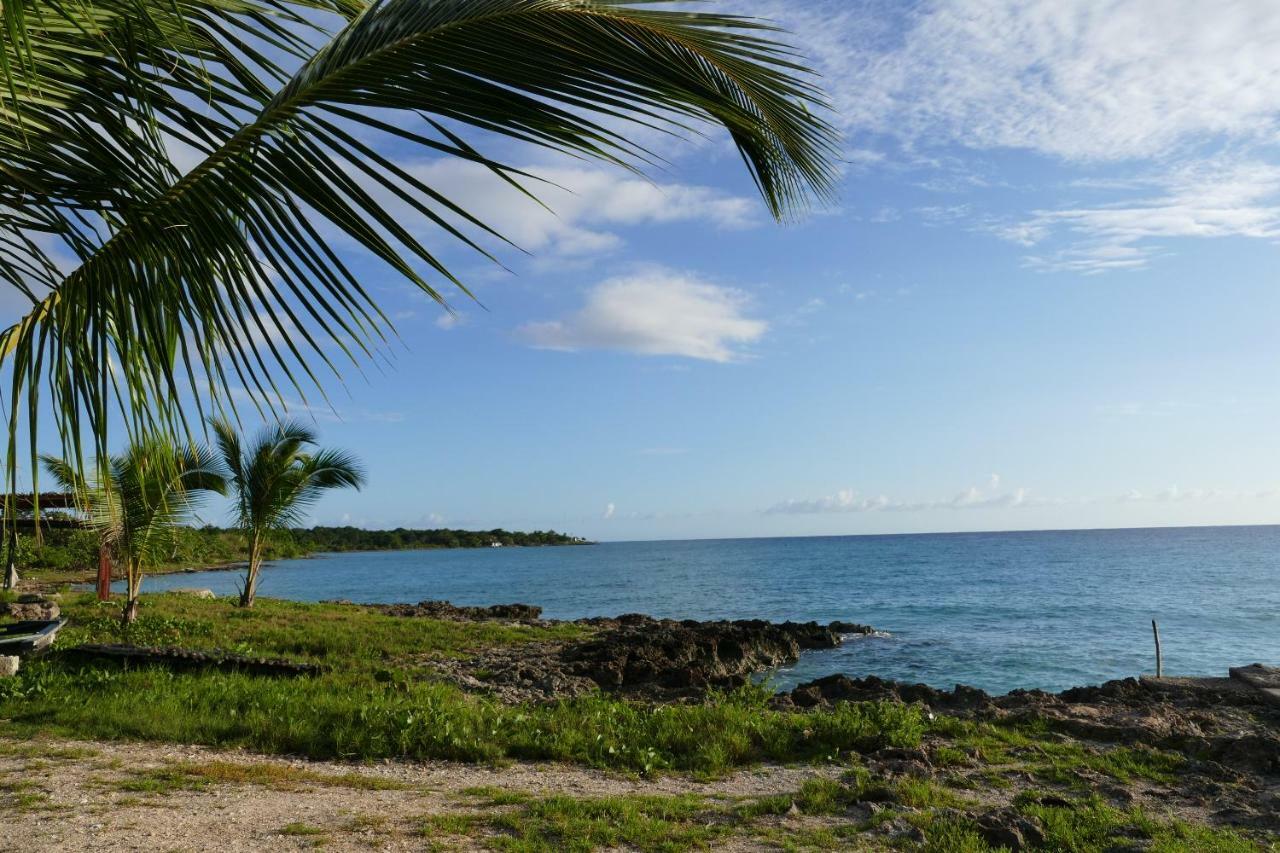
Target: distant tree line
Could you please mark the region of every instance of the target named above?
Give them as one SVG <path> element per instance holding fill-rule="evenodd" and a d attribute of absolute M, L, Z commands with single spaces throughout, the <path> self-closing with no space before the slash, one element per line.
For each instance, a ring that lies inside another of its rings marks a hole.
<path fill-rule="evenodd" d="M 457 529 L 433 529 L 427 530 L 398 528 L 391 530 L 369 530 L 347 526 L 335 527 L 296 528 L 282 533 L 281 537 L 288 536 L 297 547 L 307 553 L 342 551 L 377 550 L 403 550 L 445 548 L 479 548 L 499 546 L 550 546 L 582 544 L 583 539 L 551 530 L 526 532 L 508 531 L 500 528 L 486 531 L 472 531 Z"/>
<path fill-rule="evenodd" d="M 453 529 L 420 530 L 400 528 L 392 530 L 368 530 L 348 526 L 340 527 L 295 528 L 273 532 L 266 540 L 265 560 L 287 559 L 323 552 L 432 549 L 437 548 L 485 548 L 497 543 L 503 546 L 550 546 L 584 544 L 583 539 L 554 531 L 519 532 L 500 529 L 477 531 Z M 98 534 L 94 530 L 54 527 L 44 530 L 42 544 L 26 533 L 19 537 L 18 562 L 20 568 L 59 572 L 88 572 L 96 569 L 98 556 Z M 186 566 L 214 565 L 243 561 L 245 557 L 245 535 L 239 529 L 210 526 L 200 527 L 181 526 L 175 532 L 166 564 Z"/>

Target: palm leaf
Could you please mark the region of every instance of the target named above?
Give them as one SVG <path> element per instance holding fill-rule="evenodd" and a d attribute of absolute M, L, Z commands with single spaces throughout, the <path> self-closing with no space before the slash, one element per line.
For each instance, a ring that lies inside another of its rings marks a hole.
<path fill-rule="evenodd" d="M 3 5 L 3 24 L 11 36 L 0 53 L 0 111 L 10 128 L 0 132 L 0 276 L 34 302 L 28 315 L 0 335 L 0 360 L 10 367 L 8 476 L 16 484 L 19 419 L 35 437 L 41 388 L 72 459 L 80 460 L 79 436 L 87 429 L 104 456 L 109 415 L 118 406 L 133 432 L 182 430 L 185 407 L 234 410 L 231 389 L 244 386 L 256 405 L 271 407 L 284 390 L 322 389 L 321 373 L 338 371 L 326 343 L 353 361 L 384 341 L 389 325 L 369 294 L 320 235 L 319 222 L 340 232 L 431 297 L 443 302 L 448 287 L 466 288 L 417 236 L 429 224 L 481 251 L 455 222 L 489 230 L 464 208 L 361 141 L 368 132 L 391 134 L 430 153 L 477 162 L 522 187 L 520 172 L 479 152 L 460 137 L 466 128 L 635 169 L 653 157 L 629 139 L 620 121 L 662 126 L 713 123 L 726 128 L 771 212 L 780 219 L 829 194 L 835 178 L 835 134 L 821 118 L 822 98 L 814 83 L 769 27 L 744 17 L 667 9 L 665 0 L 380 0 L 361 6 L 354 0 L 129 0 L 119 3 L 24 0 Z M 302 34 L 318 8 L 352 17 L 319 51 Z M 182 140 L 202 160 L 182 176 L 168 158 L 170 139 Z M 77 260 L 69 274 L 34 235 L 48 235 Z M 379 199 L 393 196 L 408 204 L 420 221 L 402 223 Z"/>

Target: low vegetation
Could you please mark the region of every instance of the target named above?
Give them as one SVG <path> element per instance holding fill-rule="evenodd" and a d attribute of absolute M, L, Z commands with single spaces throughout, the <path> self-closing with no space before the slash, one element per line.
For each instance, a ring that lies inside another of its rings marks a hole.
<path fill-rule="evenodd" d="M 493 544 L 532 547 L 583 544 L 580 538 L 552 531 L 517 532 L 500 529 L 477 531 L 449 529 L 416 530 L 412 529 L 368 530 L 352 527 L 316 527 L 273 531 L 263 542 L 263 559 L 270 561 L 303 557 L 318 553 L 363 551 L 486 548 Z M 42 542 L 25 533 L 18 537 L 17 562 L 22 578 L 47 584 L 89 582 L 95 574 L 98 562 L 98 535 L 95 531 L 63 527 L 52 527 L 43 531 Z M 171 548 L 162 564 L 150 568 L 152 574 L 238 563 L 246 559 L 246 540 L 242 530 L 211 525 L 178 527 L 173 534 Z M 48 516 L 61 517 L 56 513 L 44 513 Z"/>
<path fill-rule="evenodd" d="M 40 738 L 126 739 L 246 748 L 261 753 L 364 762 L 390 758 L 445 759 L 495 765 L 517 760 L 550 760 L 621 772 L 636 778 L 679 771 L 707 780 L 762 762 L 814 766 L 814 776 L 790 793 L 752 797 L 657 796 L 548 796 L 545 791 L 487 786 L 462 790 L 451 808 L 410 820 L 349 817 L 334 826 L 285 825 L 274 832 L 336 839 L 343 831 L 417 835 L 432 845 L 477 844 L 500 850 L 700 849 L 744 837 L 785 849 L 888 849 L 904 846 L 958 853 L 993 849 L 976 818 L 996 807 L 1035 822 L 1045 837 L 1038 850 L 1091 851 L 1126 843 L 1157 851 L 1241 851 L 1262 849 L 1261 838 L 1172 817 L 1142 798 L 1116 799 L 1114 790 L 1172 789 L 1187 771 L 1188 756 L 1135 744 L 1084 744 L 1033 719 L 995 723 L 934 716 L 917 706 L 888 702 L 845 703 L 813 713 L 771 709 L 767 688 L 749 687 L 692 704 L 646 704 L 593 695 L 546 704 L 505 705 L 434 679 L 431 660 L 464 657 L 495 646 L 580 638 L 592 629 L 577 625 L 539 626 L 394 617 L 361 607 L 262 600 L 250 611 L 225 600 L 148 594 L 140 619 L 126 630 L 111 606 L 77 595 L 63 600 L 70 621 L 57 646 L 120 640 L 232 651 L 320 664 L 320 675 L 292 678 L 81 663 L 58 652 L 24 667 L 17 678 L 0 681 L 0 737 L 31 738 L 28 744 L 0 739 L 0 755 L 27 762 L 100 759 L 81 747 L 40 748 Z M 248 785 L 279 791 L 326 789 L 413 794 L 414 784 L 375 775 L 215 757 L 113 771 L 109 787 L 127 803 Z M 40 790 L 10 779 L 0 791 L 0 804 L 29 811 L 51 807 Z M 927 773 L 885 770 L 884 754 L 927 764 Z"/>

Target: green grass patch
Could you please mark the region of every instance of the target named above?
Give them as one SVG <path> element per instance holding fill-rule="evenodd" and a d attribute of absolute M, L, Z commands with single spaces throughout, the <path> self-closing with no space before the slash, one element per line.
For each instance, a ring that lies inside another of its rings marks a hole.
<path fill-rule="evenodd" d="M 454 836 L 471 836 L 483 822 L 483 817 L 473 814 L 451 813 L 442 813 L 422 817 L 418 822 L 418 834 L 426 838 L 434 838 L 441 835 Z"/>
<path fill-rule="evenodd" d="M 1101 747 L 1084 745 L 1054 732 L 1041 722 L 1010 724 L 973 723 L 951 720 L 947 725 L 955 746 L 935 750 L 935 757 L 947 750 L 966 756 L 971 751 L 985 767 L 1016 767 L 1031 773 L 1043 781 L 1082 790 L 1089 787 L 1088 773 L 1101 773 L 1122 783 L 1138 779 L 1167 784 L 1172 783 L 1187 761 L 1183 755 L 1140 745 Z"/>
<path fill-rule="evenodd" d="M 134 771 L 126 778 L 116 783 L 103 783 L 124 792 L 163 795 L 179 791 L 199 790 L 207 786 L 207 780 L 189 774 L 176 767 L 160 768 Z"/>
<path fill-rule="evenodd" d="M 564 761 L 643 773 L 671 769 L 713 774 L 760 761 L 844 761 L 853 752 L 919 744 L 925 725 L 920 709 L 895 703 L 852 703 L 818 714 L 769 710 L 767 691 L 749 687 L 696 705 L 650 706 L 594 695 L 546 705 L 509 706 L 439 683 L 381 676 L 376 668 L 346 666 L 316 677 L 275 679 L 212 671 L 177 673 L 158 667 L 77 666 L 53 656 L 32 663 L 0 686 L 0 714 L 17 734 L 51 733 L 100 739 L 136 739 L 250 748 L 260 752 L 331 759 L 432 758 L 485 763 L 513 759 Z M 447 642 L 469 642 L 454 623 L 437 623 Z M 255 611 L 241 620 L 284 618 Z M 433 620 L 400 620 L 410 628 Z M 338 623 L 348 616 L 321 610 Z M 421 628 L 419 637 L 430 636 L 435 629 Z M 280 652 L 285 644 L 275 641 L 271 651 Z"/>
<path fill-rule="evenodd" d="M 493 786 L 477 786 L 467 788 L 460 791 L 464 796 L 482 801 L 479 805 L 488 806 L 503 806 L 523 804 L 531 800 L 532 796 L 527 793 L 500 788 Z"/>
<path fill-rule="evenodd" d="M 590 629 L 570 624 L 546 627 L 394 617 L 356 606 L 316 604 L 259 598 L 253 609 L 238 608 L 230 599 L 206 600 L 185 594 L 144 594 L 138 621 L 126 631 L 119 623 L 119 602 L 98 602 L 93 595 L 71 595 L 62 607 L 70 622 L 57 638 L 60 647 L 86 642 L 109 643 L 126 641 L 141 645 L 180 645 L 191 648 L 232 650 L 241 653 L 319 663 L 338 670 L 393 670 L 414 665 L 425 658 L 464 657 L 478 650 L 542 640 L 566 640 L 586 635 Z"/>
<path fill-rule="evenodd" d="M 32 782 L 25 780 L 16 780 L 0 779 L 0 813 L 7 811 L 15 813 L 33 811 L 43 811 L 54 807 L 47 792 L 40 789 Z"/>
<path fill-rule="evenodd" d="M 288 836 L 320 836 L 326 834 L 326 830 L 322 828 L 300 822 L 292 822 L 278 829 L 277 834 Z"/>
<path fill-rule="evenodd" d="M 1137 808 L 1123 810 L 1112 807 L 1096 796 L 1081 799 L 1069 807 L 1041 805 L 1034 794 L 1024 794 L 1017 797 L 1018 808 L 1023 814 L 1037 818 L 1045 828 L 1046 848 L 1071 853 L 1086 853 L 1121 845 L 1128 840 L 1160 853 L 1256 853 L 1261 849 L 1258 843 L 1234 831 L 1191 825 L 1181 821 L 1156 819 Z"/>
<path fill-rule="evenodd" d="M 715 839 L 732 832 L 731 824 L 701 821 L 706 807 L 701 797 L 687 796 L 646 796 L 587 798 L 560 796 L 535 801 L 517 810 L 488 819 L 489 826 L 501 833 L 487 841 L 496 849 L 529 853 L 557 851 L 588 851 L 606 848 L 624 848 L 642 851 L 676 851 L 706 847 Z"/>
<path fill-rule="evenodd" d="M 182 763 L 174 766 L 174 770 L 204 782 L 239 785 L 250 784 L 273 788 L 279 790 L 296 790 L 305 786 L 336 787 L 358 790 L 407 790 L 415 787 L 399 781 L 351 772 L 340 774 L 321 773 L 299 768 L 275 764 L 211 761 L 200 763 Z"/>

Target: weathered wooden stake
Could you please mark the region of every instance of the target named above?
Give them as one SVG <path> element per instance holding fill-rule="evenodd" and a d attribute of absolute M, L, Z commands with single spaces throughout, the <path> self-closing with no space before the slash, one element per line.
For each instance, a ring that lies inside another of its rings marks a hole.
<path fill-rule="evenodd" d="M 1155 645 L 1156 661 L 1156 678 L 1162 678 L 1162 657 L 1160 636 L 1156 620 L 1152 619 L 1152 626 Z"/>
<path fill-rule="evenodd" d="M 100 601 L 110 601 L 110 590 L 112 567 L 109 551 L 104 543 L 100 543 L 99 552 L 99 566 L 97 578 L 97 596 Z"/>

